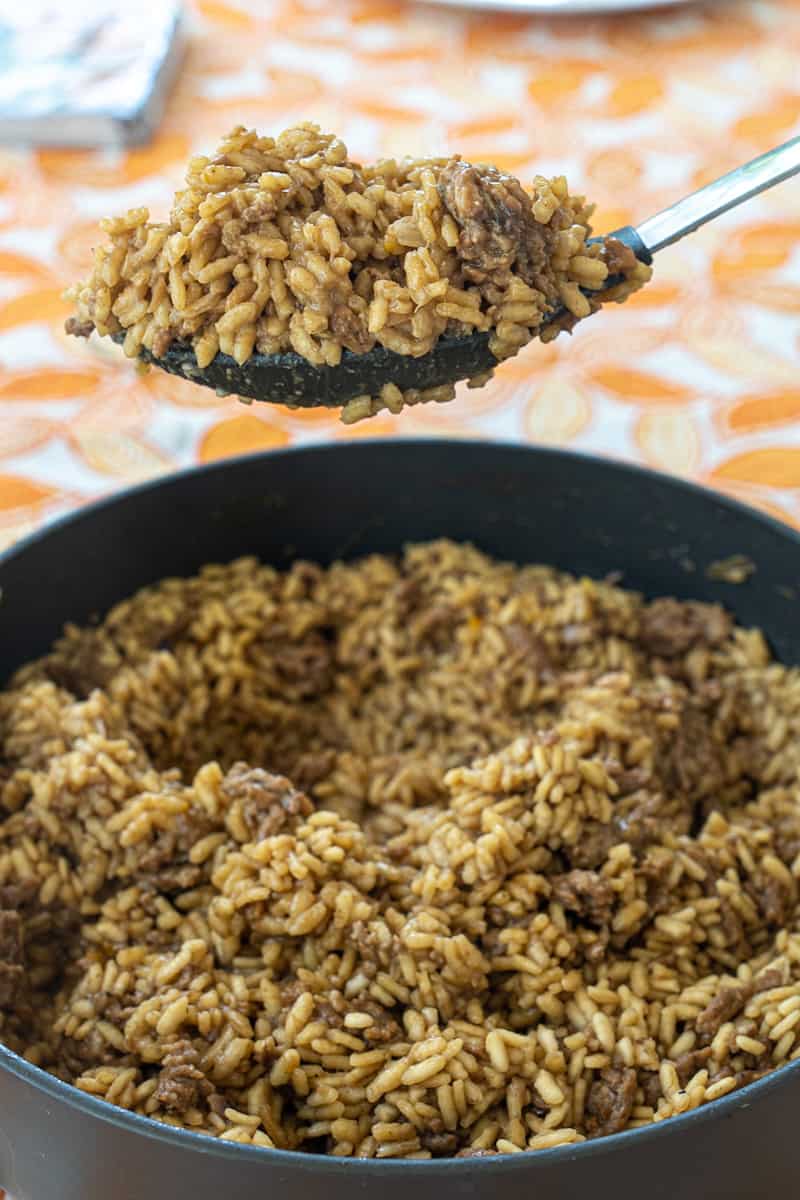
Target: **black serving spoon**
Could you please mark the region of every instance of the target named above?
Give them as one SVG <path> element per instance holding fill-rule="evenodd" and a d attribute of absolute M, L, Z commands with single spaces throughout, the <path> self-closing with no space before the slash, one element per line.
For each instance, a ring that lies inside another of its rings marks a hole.
<path fill-rule="evenodd" d="M 431 389 L 484 373 L 498 364 L 489 347 L 489 333 L 480 332 L 465 336 L 443 336 L 429 353 L 416 357 L 399 354 L 378 345 L 363 355 L 344 350 L 338 366 L 316 366 L 292 351 L 271 355 L 253 354 L 242 366 L 226 354 L 218 353 L 209 365 L 200 369 L 190 344 L 175 341 L 161 357 L 142 348 L 141 357 L 159 368 L 225 394 L 299 407 L 340 407 L 359 395 L 377 395 L 388 381 L 402 389 Z M 795 138 L 710 183 L 635 228 L 629 225 L 607 236 L 627 245 L 641 262 L 649 265 L 655 253 L 730 209 L 800 171 L 800 138 Z M 605 289 L 621 281 L 611 277 L 604 285 Z M 554 309 L 547 320 L 551 322 L 563 309 Z M 124 332 L 113 336 L 123 342 Z"/>

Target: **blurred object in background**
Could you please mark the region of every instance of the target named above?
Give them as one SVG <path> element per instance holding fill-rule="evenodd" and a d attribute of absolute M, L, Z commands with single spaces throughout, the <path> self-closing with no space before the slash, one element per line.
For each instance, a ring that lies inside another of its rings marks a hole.
<path fill-rule="evenodd" d="M 49 146 L 120 147 L 147 142 L 156 130 L 180 53 L 181 5 L 173 0 L 140 0 L 131 8 L 105 0 L 86 0 L 74 7 L 45 0 L 0 0 L 0 142 Z"/>

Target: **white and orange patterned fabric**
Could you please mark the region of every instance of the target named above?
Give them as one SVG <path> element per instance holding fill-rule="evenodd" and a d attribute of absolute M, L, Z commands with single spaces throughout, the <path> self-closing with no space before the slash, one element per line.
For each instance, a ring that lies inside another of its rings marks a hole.
<path fill-rule="evenodd" d="M 241 122 L 269 132 L 309 118 L 343 135 L 354 157 L 457 151 L 467 158 L 493 161 L 522 177 L 561 172 L 597 201 L 596 226 L 601 232 L 642 219 L 710 178 L 800 132 L 800 0 L 729 0 L 632 16 L 548 19 L 475 13 L 389 0 L 194 0 L 188 56 L 157 138 L 150 146 L 121 154 L 62 151 L 0 152 L 0 549 L 58 513 L 120 487 L 190 464 L 245 452 L 327 439 L 405 434 L 486 436 L 568 445 L 638 461 L 712 483 L 800 526 L 800 182 L 789 182 L 658 257 L 655 282 L 624 307 L 609 309 L 554 346 L 534 345 L 499 370 L 483 391 L 462 391 L 451 405 L 421 407 L 347 428 L 326 411 L 296 412 L 263 404 L 250 407 L 156 372 L 140 378 L 115 348 L 65 337 L 62 287 L 86 271 L 99 217 L 141 204 L 165 214 L 189 153 L 208 150 L 229 127 Z"/>
<path fill-rule="evenodd" d="M 326 439 L 403 434 L 487 436 L 573 446 L 639 461 L 709 482 L 800 525 L 800 181 L 789 182 L 659 256 L 655 281 L 625 307 L 612 307 L 549 348 L 535 344 L 501 368 L 485 390 L 461 392 L 451 405 L 421 407 L 345 429 L 331 413 L 239 403 L 156 371 L 140 378 L 114 347 L 65 337 L 62 287 L 86 271 L 99 217 L 147 203 L 154 217 L 165 214 L 189 153 L 207 150 L 237 122 L 273 132 L 298 119 L 312 119 L 343 135 L 354 157 L 459 151 L 466 158 L 493 161 L 521 176 L 562 172 L 597 202 L 596 227 L 602 232 L 644 218 L 711 177 L 800 132 L 800 0 L 725 1 L 626 16 L 555 18 L 486 14 L 385 0 L 194 0 L 189 51 L 157 139 L 147 147 L 120 154 L 50 150 L 0 153 L 0 547 L 52 516 L 112 490 L 172 469 L 237 453 Z"/>

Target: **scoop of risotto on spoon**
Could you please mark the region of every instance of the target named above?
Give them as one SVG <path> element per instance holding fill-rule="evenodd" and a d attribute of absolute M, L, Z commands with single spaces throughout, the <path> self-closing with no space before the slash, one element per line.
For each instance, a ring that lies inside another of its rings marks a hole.
<path fill-rule="evenodd" d="M 66 329 L 83 337 L 95 331 L 120 341 L 126 354 L 226 394 L 301 407 L 340 407 L 346 423 L 418 402 L 450 400 L 459 379 L 480 387 L 498 362 L 516 353 L 533 338 L 549 341 L 610 301 L 621 302 L 650 279 L 652 253 L 728 208 L 800 169 L 798 139 L 731 173 L 640 226 L 599 238 L 591 236 L 591 205 L 569 193 L 565 179 L 536 177 L 530 190 L 493 166 L 468 164 L 457 157 L 384 160 L 365 167 L 349 160 L 343 141 L 305 123 L 271 139 L 239 127 L 226 138 L 213 158 L 194 157 L 167 222 L 151 223 L 145 207 L 100 223 L 109 240 L 95 249 L 92 276 L 66 293 L 77 308 Z"/>

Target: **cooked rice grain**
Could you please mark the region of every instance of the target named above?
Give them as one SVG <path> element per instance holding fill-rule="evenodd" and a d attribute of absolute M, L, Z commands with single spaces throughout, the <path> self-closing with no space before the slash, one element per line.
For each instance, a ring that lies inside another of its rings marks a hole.
<path fill-rule="evenodd" d="M 800 930 L 798 926 L 800 713 L 799 672 L 771 662 L 760 632 L 738 629 L 716 606 L 641 598 L 610 584 L 493 561 L 469 547 L 440 542 L 324 569 L 301 561 L 285 574 L 247 559 L 148 588 L 115 608 L 97 628 L 69 628 L 51 653 L 20 671 L 0 697 L 0 1031 L 6 1045 L 84 1091 L 158 1120 L 242 1143 L 365 1157 L 422 1157 L 538 1150 L 656 1122 L 714 1100 L 800 1055 Z"/>
<path fill-rule="evenodd" d="M 343 141 L 306 123 L 271 139 L 237 126 L 212 157 L 193 158 L 167 223 L 151 223 L 146 207 L 100 223 L 110 242 L 95 248 L 93 275 L 67 293 L 77 310 L 66 326 L 74 334 L 124 334 L 124 353 L 136 358 L 143 347 L 160 357 L 174 340 L 192 344 L 199 367 L 206 367 L 221 351 L 243 364 L 253 355 L 292 350 L 317 366 L 339 364 L 344 348 L 361 355 L 379 344 L 400 354 L 418 356 L 429 352 L 442 335 L 462 336 L 489 330 L 491 350 L 499 360 L 514 354 L 535 335 L 548 341 L 608 300 L 621 301 L 648 280 L 652 271 L 616 240 L 587 244 L 592 206 L 569 194 L 565 179 L 536 177 L 529 195 L 516 180 L 487 165 L 472 166 L 456 158 L 384 160 L 366 168 L 350 161 Z M 379 396 L 358 396 L 343 409 L 346 422 L 409 404 L 451 399 L 453 387 L 402 391 L 390 381 Z M 563 306 L 563 315 L 542 329 L 549 313 Z"/>

